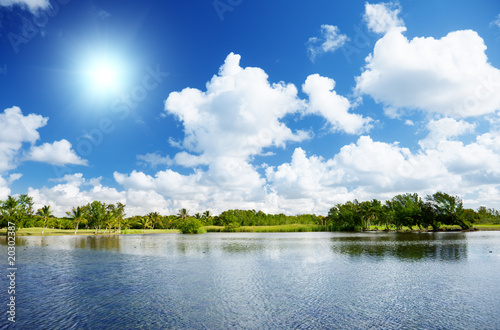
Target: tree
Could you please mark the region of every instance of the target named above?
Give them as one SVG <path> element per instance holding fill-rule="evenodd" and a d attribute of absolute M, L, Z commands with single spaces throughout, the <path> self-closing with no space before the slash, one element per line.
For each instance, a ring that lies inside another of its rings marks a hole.
<path fill-rule="evenodd" d="M 47 224 L 48 219 L 53 216 L 52 211 L 49 205 L 46 205 L 41 208 L 37 210 L 37 215 L 41 216 L 43 220 L 43 226 L 41 235 L 42 234 L 43 236 L 45 228 Z"/>
<path fill-rule="evenodd" d="M 189 218 L 189 213 L 187 209 L 183 208 L 181 209 L 180 209 L 177 215 L 178 218 L 183 220 L 187 218 L 188 216 Z"/>
<path fill-rule="evenodd" d="M 392 198 L 390 205 L 393 212 L 393 222 L 397 229 L 401 229 L 404 225 L 412 229 L 412 226 L 421 225 L 421 219 L 422 209 L 421 211 L 422 202 L 418 194 L 414 193 L 412 194 L 408 193 L 398 195 Z"/>
<path fill-rule="evenodd" d="M 202 215 L 202 223 L 205 225 L 212 225 L 213 223 L 212 219 L 212 215 L 210 211 L 208 210 L 206 210 Z"/>
<path fill-rule="evenodd" d="M 327 220 L 328 224 L 332 226 L 332 229 L 336 230 L 340 230 L 355 231 L 360 229 L 364 227 L 363 220 L 359 211 L 359 203 L 356 199 L 354 202 L 349 201 L 343 204 L 337 204 L 335 207 L 331 208 L 328 214 Z"/>
<path fill-rule="evenodd" d="M 118 233 L 121 233 L 121 228 L 124 221 L 125 211 L 125 209 L 126 205 L 120 202 L 118 202 L 115 209 L 115 217 L 117 221 L 118 227 Z"/>
<path fill-rule="evenodd" d="M 24 195 L 20 195 L 18 199 L 19 211 L 20 212 L 19 217 L 20 217 L 19 221 L 21 226 L 24 227 L 33 219 L 33 212 L 34 214 L 33 205 L 34 205 L 33 198 L 27 195 L 28 194 L 22 194 Z"/>
<path fill-rule="evenodd" d="M 104 218 L 106 211 L 106 205 L 102 202 L 98 201 L 94 201 L 91 203 L 87 204 L 86 209 L 87 213 L 88 225 L 92 227 L 96 230 L 96 234 L 100 232 L 101 227 L 103 224 Z"/>
<path fill-rule="evenodd" d="M 470 229 L 470 224 L 464 219 L 463 208 L 463 203 L 459 196 L 452 196 L 446 193 L 441 192 L 437 192 L 433 195 L 430 195 L 426 198 L 428 202 L 432 207 L 435 213 L 437 221 L 443 224 L 450 225 L 459 225 L 463 229 Z"/>
<path fill-rule="evenodd" d="M 184 234 L 193 234 L 202 233 L 202 224 L 200 220 L 193 217 L 189 217 L 185 219 L 182 219 L 179 223 L 178 227 L 180 231 Z"/>
<path fill-rule="evenodd" d="M 84 207 L 78 206 L 77 208 L 73 207 L 71 212 L 66 212 L 66 213 L 75 223 L 75 235 L 77 234 L 79 223 L 85 221 L 86 212 Z"/>
<path fill-rule="evenodd" d="M 150 222 L 153 230 L 155 227 L 155 225 L 159 225 L 161 221 L 161 217 L 159 213 L 157 212 L 150 212 L 147 216 L 150 220 Z"/>
<path fill-rule="evenodd" d="M 143 229 L 143 234 L 145 231 L 145 229 L 151 226 L 151 221 L 149 217 L 147 216 L 143 217 L 140 217 L 139 222 Z"/>
<path fill-rule="evenodd" d="M 382 211 L 382 209 L 381 202 L 375 199 L 371 200 L 373 201 L 368 201 L 362 202 L 359 206 L 359 210 L 361 214 L 361 217 L 363 221 L 363 225 L 364 229 L 369 229 L 372 223 L 377 223 L 379 218 Z"/>
<path fill-rule="evenodd" d="M 7 200 L 1 203 L 1 207 L 0 210 L 2 214 L 2 226 L 7 226 L 8 222 L 12 222 L 16 224 L 16 232 L 19 228 L 20 224 L 20 208 L 19 201 L 14 197 L 8 196 Z"/>
<path fill-rule="evenodd" d="M 105 226 L 105 228 L 104 235 L 108 229 L 110 229 L 109 230 L 111 234 L 111 229 L 116 223 L 115 213 L 115 209 L 113 204 L 109 204 L 111 205 L 108 205 L 103 218 L 103 222 Z"/>

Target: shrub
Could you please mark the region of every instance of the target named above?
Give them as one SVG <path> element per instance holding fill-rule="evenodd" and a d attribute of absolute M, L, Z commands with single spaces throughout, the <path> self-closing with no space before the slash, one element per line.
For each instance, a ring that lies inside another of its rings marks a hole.
<path fill-rule="evenodd" d="M 179 220 L 178 229 L 184 234 L 196 234 L 205 232 L 202 229 L 202 224 L 200 220 L 192 217 L 189 217 L 180 221 Z"/>

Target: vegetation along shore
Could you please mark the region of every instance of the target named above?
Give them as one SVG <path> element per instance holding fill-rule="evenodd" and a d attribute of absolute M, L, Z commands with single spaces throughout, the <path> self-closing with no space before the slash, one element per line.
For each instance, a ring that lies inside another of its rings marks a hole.
<path fill-rule="evenodd" d="M 228 210 L 214 216 L 210 211 L 190 215 L 188 209 L 181 209 L 176 215 L 161 215 L 157 212 L 152 212 L 146 215 L 125 217 L 125 205 L 119 202 L 115 204 L 108 204 L 98 201 L 94 201 L 85 205 L 73 207 L 66 217 L 55 217 L 49 204 L 35 211 L 32 197 L 23 194 L 18 197 L 9 196 L 5 201 L 0 201 L 0 233 L 5 232 L 9 223 L 14 223 L 18 235 L 100 235 L 125 234 L 170 233 L 241 232 L 302 232 L 325 231 L 369 231 L 373 230 L 398 231 L 482 230 L 500 230 L 500 211 L 482 206 L 476 210 L 464 208 L 461 198 L 440 192 L 422 198 L 416 193 L 400 194 L 384 202 L 373 200 L 360 202 L 356 200 L 338 204 L 332 207 L 326 216 L 311 214 L 290 215 L 280 214 L 267 214 L 261 211 L 251 210 Z"/>

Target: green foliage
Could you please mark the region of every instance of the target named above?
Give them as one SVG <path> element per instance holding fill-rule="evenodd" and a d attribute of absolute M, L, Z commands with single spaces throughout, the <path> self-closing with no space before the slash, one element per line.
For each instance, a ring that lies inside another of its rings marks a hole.
<path fill-rule="evenodd" d="M 7 227 L 9 222 L 16 224 L 15 228 L 18 230 L 24 227 L 28 226 L 35 221 L 33 214 L 33 205 L 34 205 L 32 197 L 25 194 L 18 197 L 8 196 L 7 200 L 3 201 L 0 201 L 0 228 Z"/>
<path fill-rule="evenodd" d="M 225 226 L 223 231 L 226 232 L 236 232 L 241 227 L 240 223 L 236 222 L 231 222 Z"/>
<path fill-rule="evenodd" d="M 427 196 L 424 202 L 416 193 L 400 194 L 383 203 L 377 200 L 360 202 L 356 200 L 338 204 L 331 208 L 326 217 L 309 214 L 290 215 L 280 214 L 267 214 L 261 211 L 232 209 L 215 216 L 208 210 L 190 217 L 188 209 L 183 208 L 175 215 L 161 215 L 157 212 L 152 212 L 144 216 L 136 216 L 125 218 L 125 205 L 121 203 L 111 204 L 95 201 L 86 205 L 73 207 L 71 212 L 67 212 L 68 218 L 55 218 L 49 205 L 42 207 L 35 217 L 33 210 L 33 199 L 27 195 L 16 197 L 8 196 L 7 200 L 0 202 L 0 228 L 6 227 L 8 222 L 16 222 L 16 229 L 36 227 L 42 227 L 42 232 L 47 228 L 74 229 L 77 235 L 80 226 L 84 229 L 93 228 L 96 235 L 109 232 L 120 233 L 122 229 L 136 229 L 144 232 L 148 229 L 179 229 L 187 233 L 198 233 L 203 231 L 202 226 L 208 226 L 208 231 L 341 231 L 353 231 L 368 230 L 372 228 L 384 229 L 412 230 L 416 225 L 421 229 L 443 230 L 468 229 L 473 225 L 500 224 L 500 211 L 482 206 L 477 211 L 470 209 L 464 209 L 462 199 L 442 192 L 437 193 Z"/>
<path fill-rule="evenodd" d="M 452 196 L 448 194 L 441 192 L 436 192 L 435 194 L 426 198 L 428 202 L 434 211 L 436 222 L 446 225 L 457 225 L 464 229 L 469 229 L 471 225 L 467 222 L 464 216 L 463 201 L 457 196 Z"/>
<path fill-rule="evenodd" d="M 186 218 L 181 220 L 178 224 L 178 229 L 184 234 L 195 234 L 202 233 L 203 231 L 202 224 L 200 220 L 193 217 L 188 217 Z"/>
<path fill-rule="evenodd" d="M 360 209 L 360 203 L 356 200 L 353 202 L 349 201 L 343 204 L 338 204 L 334 207 L 330 209 L 327 219 L 327 224 L 330 225 L 332 230 L 337 231 L 356 231 L 364 228 L 364 223 Z"/>

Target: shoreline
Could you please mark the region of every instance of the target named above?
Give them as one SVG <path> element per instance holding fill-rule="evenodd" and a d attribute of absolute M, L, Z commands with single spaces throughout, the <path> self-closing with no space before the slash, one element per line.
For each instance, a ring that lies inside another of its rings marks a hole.
<path fill-rule="evenodd" d="M 19 230 L 15 235 L 24 237 L 31 236 L 35 236 L 39 237 L 48 236 L 105 236 L 128 235 L 174 234 L 181 232 L 177 229 L 146 229 L 143 233 L 143 229 L 128 229 L 124 230 L 120 233 L 113 232 L 109 233 L 97 233 L 93 230 L 83 229 L 74 234 L 74 230 L 68 229 L 45 229 L 45 232 L 42 236 L 40 227 L 24 228 Z M 318 227 L 311 227 L 311 225 L 301 225 L 296 224 L 292 225 L 260 226 L 244 226 L 227 230 L 222 226 L 206 226 L 205 229 L 209 232 L 243 233 L 272 233 L 295 232 L 338 232 L 334 231 L 322 230 Z M 500 231 L 500 225 L 492 224 L 476 225 L 472 228 L 467 230 L 463 230 L 459 228 L 444 228 L 437 231 L 422 229 L 413 229 L 411 230 L 407 228 L 399 230 L 393 229 L 388 230 L 380 228 L 376 226 L 368 230 L 356 232 L 357 233 L 378 233 L 382 232 L 389 233 L 410 233 L 455 232 L 499 231 Z M 6 229 L 1 229 L 0 235 L 6 235 Z"/>

